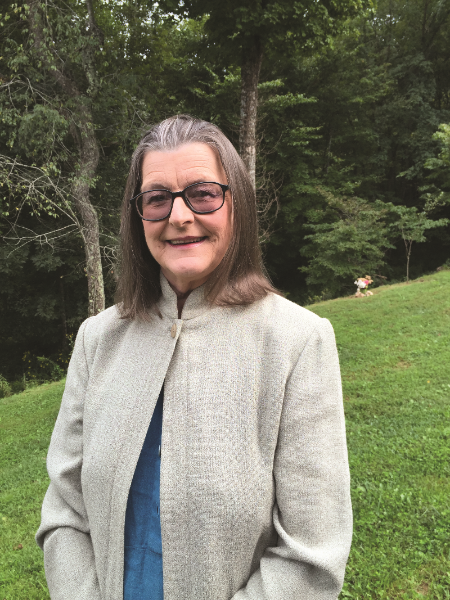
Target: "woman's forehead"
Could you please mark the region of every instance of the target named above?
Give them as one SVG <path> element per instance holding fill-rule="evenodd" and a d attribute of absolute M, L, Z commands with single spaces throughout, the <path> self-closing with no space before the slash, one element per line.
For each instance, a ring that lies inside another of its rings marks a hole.
<path fill-rule="evenodd" d="M 186 185 L 198 181 L 217 181 L 221 183 L 227 183 L 226 176 L 217 152 L 207 144 L 196 142 L 181 146 L 174 150 L 166 151 L 150 151 L 145 154 L 142 163 L 142 183 L 145 187 L 159 185 L 163 186 Z"/>

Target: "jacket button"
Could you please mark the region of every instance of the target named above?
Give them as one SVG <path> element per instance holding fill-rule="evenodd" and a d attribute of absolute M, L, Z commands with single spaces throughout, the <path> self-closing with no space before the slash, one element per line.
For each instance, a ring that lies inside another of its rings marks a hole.
<path fill-rule="evenodd" d="M 173 324 L 171 330 L 171 334 L 172 338 L 175 338 L 177 330 L 176 324 Z"/>

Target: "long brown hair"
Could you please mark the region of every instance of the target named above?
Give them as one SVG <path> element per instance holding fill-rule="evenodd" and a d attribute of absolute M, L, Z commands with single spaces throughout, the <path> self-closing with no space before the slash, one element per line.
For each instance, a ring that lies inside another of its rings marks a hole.
<path fill-rule="evenodd" d="M 215 150 L 219 156 L 231 190 L 233 203 L 233 230 L 229 247 L 222 261 L 210 276 L 205 285 L 205 297 L 212 304 L 225 306 L 248 305 L 264 297 L 269 293 L 279 293 L 269 281 L 263 265 L 258 236 L 258 226 L 255 194 L 246 168 L 233 145 L 218 127 L 208 122 L 186 115 L 176 115 L 152 127 L 142 138 L 133 154 L 123 202 L 120 233 L 121 241 L 121 252 L 116 300 L 122 318 L 139 318 L 148 320 L 161 296 L 160 267 L 149 251 L 144 235 L 142 221 L 134 207 L 130 205 L 130 199 L 140 192 L 142 162 L 146 153 L 152 151 L 172 151 L 186 144 L 197 142 L 206 144 Z"/>

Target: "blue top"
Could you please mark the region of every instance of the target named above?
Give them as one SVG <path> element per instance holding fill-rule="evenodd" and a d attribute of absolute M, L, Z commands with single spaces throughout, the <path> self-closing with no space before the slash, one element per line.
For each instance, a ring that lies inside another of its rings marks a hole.
<path fill-rule="evenodd" d="M 160 512 L 160 452 L 162 425 L 163 388 L 157 402 L 135 471 L 128 498 L 125 522 L 124 561 L 124 600 L 163 600 L 162 544 L 161 539 Z"/>

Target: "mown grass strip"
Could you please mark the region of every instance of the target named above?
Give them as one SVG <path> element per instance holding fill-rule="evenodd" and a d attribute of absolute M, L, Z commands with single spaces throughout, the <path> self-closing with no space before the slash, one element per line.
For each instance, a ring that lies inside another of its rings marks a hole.
<path fill-rule="evenodd" d="M 373 297 L 359 299 L 345 298 L 318 304 L 307 308 L 332 321 L 341 359 L 352 483 L 355 530 L 342 598 L 360 600 L 411 599 L 448 600 L 450 596 L 450 389 L 450 272 L 442 272 L 411 283 L 379 288 Z M 45 456 L 62 394 L 64 381 L 36 388 L 0 401 L 0 600 L 43 600 L 48 598 L 40 550 L 35 546 L 34 535 L 39 522 L 41 502 L 48 483 L 45 467 Z"/>

